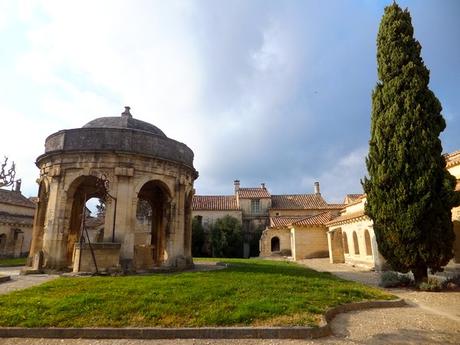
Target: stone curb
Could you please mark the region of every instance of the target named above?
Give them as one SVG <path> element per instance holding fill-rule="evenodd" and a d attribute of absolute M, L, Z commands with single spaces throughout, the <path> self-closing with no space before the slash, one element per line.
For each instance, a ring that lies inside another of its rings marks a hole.
<path fill-rule="evenodd" d="M 7 282 L 11 280 L 11 277 L 9 276 L 0 276 L 0 283 Z"/>
<path fill-rule="evenodd" d="M 19 338 L 49 338 L 78 339 L 82 338 L 89 339 L 313 339 L 328 336 L 332 334 L 330 322 L 337 314 L 352 311 L 374 308 L 383 308 L 402 307 L 407 305 L 403 299 L 396 300 L 359 302 L 343 305 L 333 308 L 326 312 L 324 319 L 319 327 L 219 327 L 197 328 L 32 328 L 10 327 L 0 327 L 0 338 L 16 337 Z"/>

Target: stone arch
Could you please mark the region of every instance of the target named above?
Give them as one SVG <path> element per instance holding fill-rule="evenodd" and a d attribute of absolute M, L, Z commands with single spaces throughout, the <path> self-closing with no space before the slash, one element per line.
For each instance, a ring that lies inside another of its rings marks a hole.
<path fill-rule="evenodd" d="M 364 232 L 365 244 L 366 250 L 366 254 L 367 256 L 371 256 L 372 254 L 372 248 L 370 235 L 368 230 L 366 229 Z"/>
<path fill-rule="evenodd" d="M 138 193 L 138 200 L 143 200 L 147 201 L 151 209 L 151 214 L 150 243 L 146 244 L 152 249 L 151 252 L 154 266 L 160 266 L 167 258 L 167 251 L 166 244 L 169 240 L 171 223 L 171 210 L 172 196 L 169 188 L 162 180 L 149 180 L 141 187 Z"/>
<path fill-rule="evenodd" d="M 73 255 L 75 243 L 79 241 L 81 234 L 82 217 L 86 211 L 86 202 L 93 197 L 104 198 L 104 193 L 99 178 L 93 175 L 80 175 L 71 182 L 67 191 L 67 198 L 65 212 L 65 220 L 66 218 L 64 235 L 66 248 L 64 261 L 68 265 L 73 265 Z"/>
<path fill-rule="evenodd" d="M 343 242 L 344 254 L 349 254 L 349 248 L 347 234 L 344 230 L 343 235 Z"/>
<path fill-rule="evenodd" d="M 357 231 L 353 231 L 353 237 L 354 253 L 355 255 L 359 255 L 360 254 L 359 247 L 358 238 L 356 232 Z"/>
<path fill-rule="evenodd" d="M 29 266 L 33 265 L 32 264 L 33 257 L 43 246 L 43 238 L 46 226 L 46 216 L 48 208 L 49 200 L 49 183 L 46 178 L 42 178 L 39 183 L 38 200 L 38 204 L 35 212 L 33 230 L 32 240 L 31 245 L 28 262 Z"/>
<path fill-rule="evenodd" d="M 276 252 L 280 251 L 280 240 L 278 236 L 275 236 L 271 238 L 271 252 Z"/>

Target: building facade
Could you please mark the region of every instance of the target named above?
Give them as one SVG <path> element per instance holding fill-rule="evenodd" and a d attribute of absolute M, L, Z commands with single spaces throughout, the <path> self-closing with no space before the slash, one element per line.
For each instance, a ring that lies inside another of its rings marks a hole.
<path fill-rule="evenodd" d="M 20 183 L 17 183 L 14 191 L 0 189 L 0 257 L 19 257 L 27 255 L 29 251 L 32 234 L 33 219 L 35 211 L 36 204 L 24 196 L 20 190 Z"/>
<path fill-rule="evenodd" d="M 372 220 L 364 214 L 364 209 L 366 198 L 365 194 L 360 195 L 350 194 L 345 199 L 346 206 L 342 209 L 339 217 L 327 222 L 328 230 L 328 239 L 329 257 L 331 263 L 347 263 L 357 265 L 363 265 L 371 268 L 380 269 L 385 268 L 385 261 L 379 252 L 373 228 Z M 460 191 L 460 151 L 456 151 L 445 155 L 447 169 L 457 180 L 455 191 Z M 460 264 L 460 207 L 456 207 L 452 209 L 452 217 L 454 233 L 456 238 L 453 245 L 454 256 L 453 261 Z"/>
<path fill-rule="evenodd" d="M 325 222 L 333 217 L 343 205 L 329 204 L 322 198 L 319 189 L 319 183 L 315 183 L 313 194 L 272 195 L 263 183 L 258 187 L 244 188 L 240 186 L 240 180 L 234 180 L 234 195 L 219 196 L 215 195 L 207 196 L 195 195 L 193 201 L 192 215 L 201 221 L 202 226 L 209 228 L 218 219 L 228 215 L 236 218 L 241 222 L 245 240 L 244 256 L 248 258 L 249 255 L 262 256 L 282 255 L 291 256 L 293 252 L 298 259 L 313 255 L 326 256 L 328 249 Z M 257 252 L 250 249 L 250 243 L 255 241 L 258 245 Z M 305 250 L 302 243 L 308 243 Z M 309 246 L 310 238 L 314 244 Z"/>

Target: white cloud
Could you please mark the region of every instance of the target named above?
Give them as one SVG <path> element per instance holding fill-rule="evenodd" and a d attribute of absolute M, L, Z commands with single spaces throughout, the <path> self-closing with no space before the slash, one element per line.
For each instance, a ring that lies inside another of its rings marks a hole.
<path fill-rule="evenodd" d="M 355 193 L 362 193 L 362 187 L 359 180 L 364 177 L 366 173 L 365 160 L 368 150 L 368 146 L 356 148 L 350 151 L 343 156 L 338 158 L 335 165 L 331 159 L 330 169 L 326 170 L 320 175 L 319 180 L 321 182 L 322 194 L 326 197 L 328 202 L 342 202 L 346 194 Z M 308 185 L 312 185 L 312 179 L 307 178 L 304 182 L 306 181 Z"/>

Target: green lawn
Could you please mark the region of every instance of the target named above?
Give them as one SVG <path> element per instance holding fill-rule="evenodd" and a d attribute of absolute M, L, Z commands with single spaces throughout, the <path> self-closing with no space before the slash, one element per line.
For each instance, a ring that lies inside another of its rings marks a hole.
<path fill-rule="evenodd" d="M 354 301 L 395 298 L 381 290 L 336 278 L 330 274 L 313 271 L 293 263 L 259 260 L 218 259 L 231 264 L 229 268 L 215 271 L 168 274 L 155 274 L 146 276 L 61 278 L 36 287 L 0 296 L 0 326 L 47 327 L 115 327 L 142 326 L 181 327 L 263 325 L 279 326 L 284 325 L 317 325 L 321 315 L 330 307 Z"/>
<path fill-rule="evenodd" d="M 23 258 L 10 258 L 0 259 L 0 267 L 17 266 L 23 266 L 26 264 L 27 258 L 25 257 L 21 257 Z"/>

